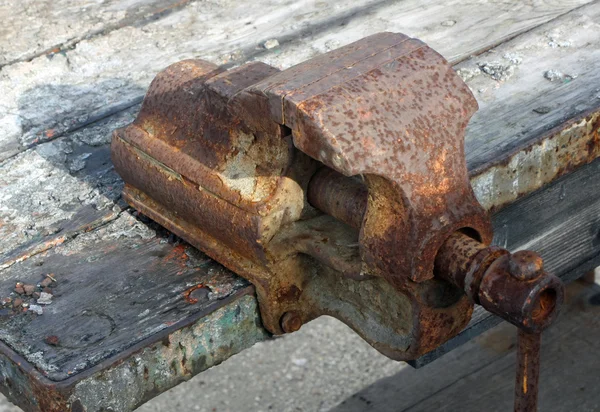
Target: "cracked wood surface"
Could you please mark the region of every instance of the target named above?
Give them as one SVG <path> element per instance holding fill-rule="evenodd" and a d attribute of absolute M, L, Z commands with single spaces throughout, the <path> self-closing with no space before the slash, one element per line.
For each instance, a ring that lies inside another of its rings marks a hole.
<path fill-rule="evenodd" d="M 0 29 L 0 67 L 20 61 L 30 60 L 41 55 L 60 52 L 75 46 L 81 40 L 103 34 L 127 25 L 138 25 L 158 18 L 188 3 L 190 1 L 174 0 L 151 0 L 142 2 L 134 0 L 116 0 L 100 1 L 88 0 L 75 2 L 71 0 L 25 0 L 21 1 L 0 1 L 0 19 L 3 23 Z"/>
<path fill-rule="evenodd" d="M 594 187 L 593 173 L 569 175 L 552 186 L 556 197 L 540 194 L 533 203 L 510 203 L 597 157 L 600 99 L 596 98 L 599 71 L 600 3 L 587 1 L 518 3 L 476 1 L 452 3 L 404 1 L 318 2 L 304 1 L 287 4 L 264 0 L 254 7 L 226 0 L 190 3 L 151 19 L 128 2 L 105 3 L 129 7 L 131 20 L 112 20 L 94 37 L 86 39 L 94 28 L 81 28 L 71 44 L 55 37 L 63 51 L 4 66 L 0 71 L 0 167 L 0 289 L 6 289 L 19 277 L 34 279 L 45 270 L 33 263 L 48 260 L 65 271 L 66 278 L 83 277 L 90 292 L 105 272 L 115 277 L 109 292 L 128 301 L 114 286 L 140 277 L 130 266 L 121 273 L 109 271 L 129 259 L 150 260 L 156 249 L 175 249 L 174 245 L 160 243 L 160 238 L 144 239 L 134 230 L 128 238 L 126 227 L 145 227 L 119 200 L 122 183 L 111 166 L 108 151 L 111 130 L 133 121 L 146 86 L 160 68 L 184 58 L 200 57 L 222 64 L 236 64 L 253 58 L 283 68 L 378 31 L 399 31 L 419 37 L 453 61 L 482 106 L 469 127 L 466 141 L 467 155 L 476 194 L 487 208 L 497 210 L 495 221 L 497 242 L 514 249 L 526 243 L 552 258 L 565 238 L 547 230 L 547 225 L 557 225 L 568 216 L 572 205 L 583 201 L 589 208 L 577 212 L 579 225 L 564 227 L 576 240 L 572 259 L 555 260 L 553 267 L 566 273 L 595 258 L 596 199 L 593 192 L 581 197 L 560 195 L 560 187 Z M 141 308 L 120 319 L 118 336 L 94 357 L 96 365 L 148 337 L 142 332 L 174 321 L 151 316 L 140 330 L 136 325 L 147 317 Z M 93 366 L 94 360 L 79 368 L 56 352 L 38 359 L 29 355 L 49 351 L 39 334 L 13 348 L 45 375 L 59 380 Z M 92 265 L 95 248 L 80 252 L 78 263 L 68 266 L 62 252 L 97 235 L 101 244 L 115 238 L 101 238 L 112 231 L 123 250 L 118 261 L 107 260 L 106 266 Z M 165 302 L 178 302 L 185 277 L 172 279 L 148 269 L 148 274 L 173 287 Z M 480 311 L 463 339 L 479 333 L 495 321 Z M 105 308 L 100 294 L 90 301 L 74 300 L 70 310 L 84 306 Z M 18 335 L 18 323 L 5 322 L 4 341 Z M 173 304 L 173 316 L 181 320 L 192 315 Z M 277 38 L 281 46 L 269 50 L 261 46 L 270 38 Z M 551 81 L 544 75 L 550 69 L 563 74 Z M 88 352 L 83 348 L 73 356 L 82 360 Z M 189 274 L 195 277 L 201 268 L 192 265 Z M 143 11 L 154 7 L 152 2 L 142 2 Z M 233 282 L 233 291 L 246 286 Z M 175 377 L 163 390 L 179 382 Z"/>

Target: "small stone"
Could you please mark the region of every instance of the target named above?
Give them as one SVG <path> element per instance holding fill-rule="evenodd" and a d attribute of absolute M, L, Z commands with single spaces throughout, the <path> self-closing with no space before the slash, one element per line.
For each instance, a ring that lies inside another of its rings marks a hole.
<path fill-rule="evenodd" d="M 23 286 L 23 289 L 26 295 L 31 296 L 35 290 L 36 289 L 34 285 L 28 284 L 27 284 Z"/>
<path fill-rule="evenodd" d="M 546 70 L 548 71 L 544 72 L 544 78 L 545 78 L 550 81 L 553 82 L 557 80 L 561 80 L 563 78 L 563 74 L 559 71 L 555 70 Z"/>
<path fill-rule="evenodd" d="M 40 293 L 38 292 L 34 292 L 32 295 L 33 298 L 38 299 L 40 297 Z"/>
<path fill-rule="evenodd" d="M 19 286 L 18 286 L 17 287 L 16 286 L 14 290 L 17 294 L 21 295 L 24 294 L 24 290 L 23 287 Z"/>
<path fill-rule="evenodd" d="M 446 27 L 450 27 L 454 26 L 457 22 L 454 20 L 446 20 L 441 23 L 442 26 Z"/>
<path fill-rule="evenodd" d="M 52 303 L 52 301 L 53 295 L 49 293 L 43 292 L 40 294 L 40 298 L 37 299 L 37 303 L 43 305 L 47 305 Z"/>
<path fill-rule="evenodd" d="M 10 305 L 8 304 L 12 303 L 12 298 L 10 297 L 6 297 L 2 299 L 1 303 L 3 306 Z"/>
<path fill-rule="evenodd" d="M 13 302 L 13 307 L 16 308 L 20 307 L 23 303 L 23 300 L 19 298 L 16 298 Z"/>
<path fill-rule="evenodd" d="M 29 310 L 37 314 L 38 315 L 42 315 L 43 313 L 43 309 L 42 307 L 38 305 L 32 305 L 34 304 L 30 305 Z"/>
<path fill-rule="evenodd" d="M 42 291 L 49 294 L 52 294 L 52 289 L 48 287 L 45 287 Z"/>
<path fill-rule="evenodd" d="M 263 43 L 263 47 L 266 49 L 271 49 L 275 48 L 279 46 L 279 43 L 277 39 L 269 39 Z"/>
<path fill-rule="evenodd" d="M 59 344 L 59 340 L 58 336 L 54 335 L 50 335 L 52 336 L 47 336 L 44 340 L 47 344 L 52 346 L 56 346 Z"/>
<path fill-rule="evenodd" d="M 28 308 L 29 307 L 29 303 L 24 302 L 21 306 L 24 308 Z"/>
<path fill-rule="evenodd" d="M 48 287 L 53 282 L 51 278 L 50 277 L 46 277 L 45 279 L 40 282 L 40 286 L 43 288 Z"/>
<path fill-rule="evenodd" d="M 509 79 L 514 73 L 514 69 L 515 65 L 510 64 L 508 65 L 498 62 L 488 62 L 484 63 L 477 63 L 481 71 L 486 74 L 493 79 L 497 81 L 505 81 Z"/>
<path fill-rule="evenodd" d="M 548 44 L 551 48 L 564 48 L 571 47 L 571 42 L 569 41 L 561 41 L 551 38 Z"/>
<path fill-rule="evenodd" d="M 79 156 L 78 156 L 70 161 L 68 164 L 69 171 L 72 173 L 75 173 L 85 168 L 86 164 L 86 159 L 91 156 L 91 153 L 85 153 Z"/>
<path fill-rule="evenodd" d="M 520 65 L 522 63 L 523 59 L 518 54 L 514 53 L 505 53 L 503 56 L 504 59 L 509 60 L 512 64 L 516 65 Z"/>
<path fill-rule="evenodd" d="M 293 364 L 297 366 L 304 366 L 307 364 L 308 360 L 305 358 L 293 358 L 292 361 Z"/>
<path fill-rule="evenodd" d="M 466 82 L 475 77 L 481 74 L 481 70 L 478 68 L 462 68 L 457 71 L 457 73 L 461 78 L 462 80 Z"/>

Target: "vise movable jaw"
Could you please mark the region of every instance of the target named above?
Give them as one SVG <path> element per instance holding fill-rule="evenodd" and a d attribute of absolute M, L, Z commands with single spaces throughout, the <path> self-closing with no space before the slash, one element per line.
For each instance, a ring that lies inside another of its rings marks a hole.
<path fill-rule="evenodd" d="M 444 58 L 420 41 L 400 34 L 382 32 L 282 71 L 256 61 L 228 71 L 201 60 L 188 60 L 172 65 L 155 77 L 134 123 L 114 133 L 111 158 L 126 183 L 123 196 L 133 206 L 255 285 L 264 327 L 274 334 L 291 332 L 320 315 L 330 315 L 344 321 L 380 352 L 396 360 L 414 359 L 448 341 L 468 324 L 475 302 L 527 330 L 538 331 L 554 319 L 563 296 L 560 280 L 544 272 L 537 254 L 510 255 L 507 251 L 488 247 L 493 235 L 489 218 L 476 199 L 469 182 L 464 153 L 464 129 L 478 106 L 470 91 Z"/>

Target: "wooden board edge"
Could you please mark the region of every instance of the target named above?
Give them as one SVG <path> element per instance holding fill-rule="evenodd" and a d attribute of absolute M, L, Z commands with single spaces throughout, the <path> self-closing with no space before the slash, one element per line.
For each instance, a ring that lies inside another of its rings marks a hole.
<path fill-rule="evenodd" d="M 203 371 L 224 361 L 233 355 L 271 336 L 262 328 L 253 286 L 249 286 L 218 302 L 209 308 L 186 318 L 85 371 L 59 382 L 53 381 L 44 376 L 31 364 L 6 345 L 0 341 L 0 376 L 3 380 L 0 389 L 9 400 L 26 411 L 71 411 L 76 412 L 106 410 L 132 411 L 152 398 Z"/>

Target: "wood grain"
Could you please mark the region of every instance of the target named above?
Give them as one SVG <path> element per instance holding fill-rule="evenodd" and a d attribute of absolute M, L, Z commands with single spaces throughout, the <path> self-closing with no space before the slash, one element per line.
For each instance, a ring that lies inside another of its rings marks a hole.
<path fill-rule="evenodd" d="M 481 203 L 489 208 L 507 204 L 551 181 L 558 176 L 592 160 L 600 155 L 599 137 L 600 125 L 600 3 L 595 2 L 526 33 L 484 54 L 470 59 L 455 67 L 465 77 L 476 74 L 466 82 L 477 97 L 480 108 L 469 124 L 465 142 L 466 155 L 474 187 Z M 480 69 L 488 67 L 502 67 L 495 71 L 508 77 L 499 81 Z M 548 79 L 550 70 L 559 78 Z"/>
<path fill-rule="evenodd" d="M 5 66 L 0 74 L 0 108 L 6 115 L 0 123 L 0 161 L 37 143 L 51 139 L 139 102 L 150 82 L 157 72 L 172 63 L 187 58 L 202 58 L 218 64 L 239 64 L 252 59 L 260 59 L 281 68 L 291 66 L 316 55 L 380 31 L 398 31 L 419 37 L 452 61 L 459 61 L 478 51 L 484 50 L 589 2 L 585 0 L 506 3 L 501 1 L 472 0 L 467 2 L 441 3 L 431 0 L 424 2 L 409 0 L 399 2 L 378 0 L 319 2 L 305 0 L 282 6 L 279 2 L 270 0 L 248 3 L 229 0 L 192 3 L 166 17 L 139 27 L 129 26 L 78 43 L 76 48 L 51 56 Z M 280 47 L 265 50 L 264 43 L 270 39 L 278 39 Z"/>
<path fill-rule="evenodd" d="M 79 41 L 98 35 L 102 35 L 127 25 L 139 25 L 163 16 L 188 3 L 184 0 L 149 0 L 141 2 L 122 0 L 113 0 L 98 2 L 91 1 L 47 0 L 24 0 L 22 1 L 7 1 L 0 3 L 0 19 L 3 23 L 0 29 L 0 68 L 16 62 L 29 60 L 42 55 L 60 53 L 75 46 Z"/>
<path fill-rule="evenodd" d="M 0 286 L 0 297 L 10 296 L 17 282 L 37 285 L 50 273 L 58 281 L 52 284 L 53 303 L 43 307 L 44 312 L 41 316 L 25 313 L 0 317 L 0 338 L 52 380 L 59 381 L 81 372 L 155 334 L 171 325 L 248 286 L 248 283 L 185 243 L 169 242 L 168 233 L 160 228 L 156 233 L 125 212 L 115 221 L 92 232 L 80 235 L 74 240 L 32 257 L 3 271 Z M 199 287 L 189 299 L 185 293 L 195 287 Z M 57 343 L 48 343 L 48 336 L 56 337 Z"/>

